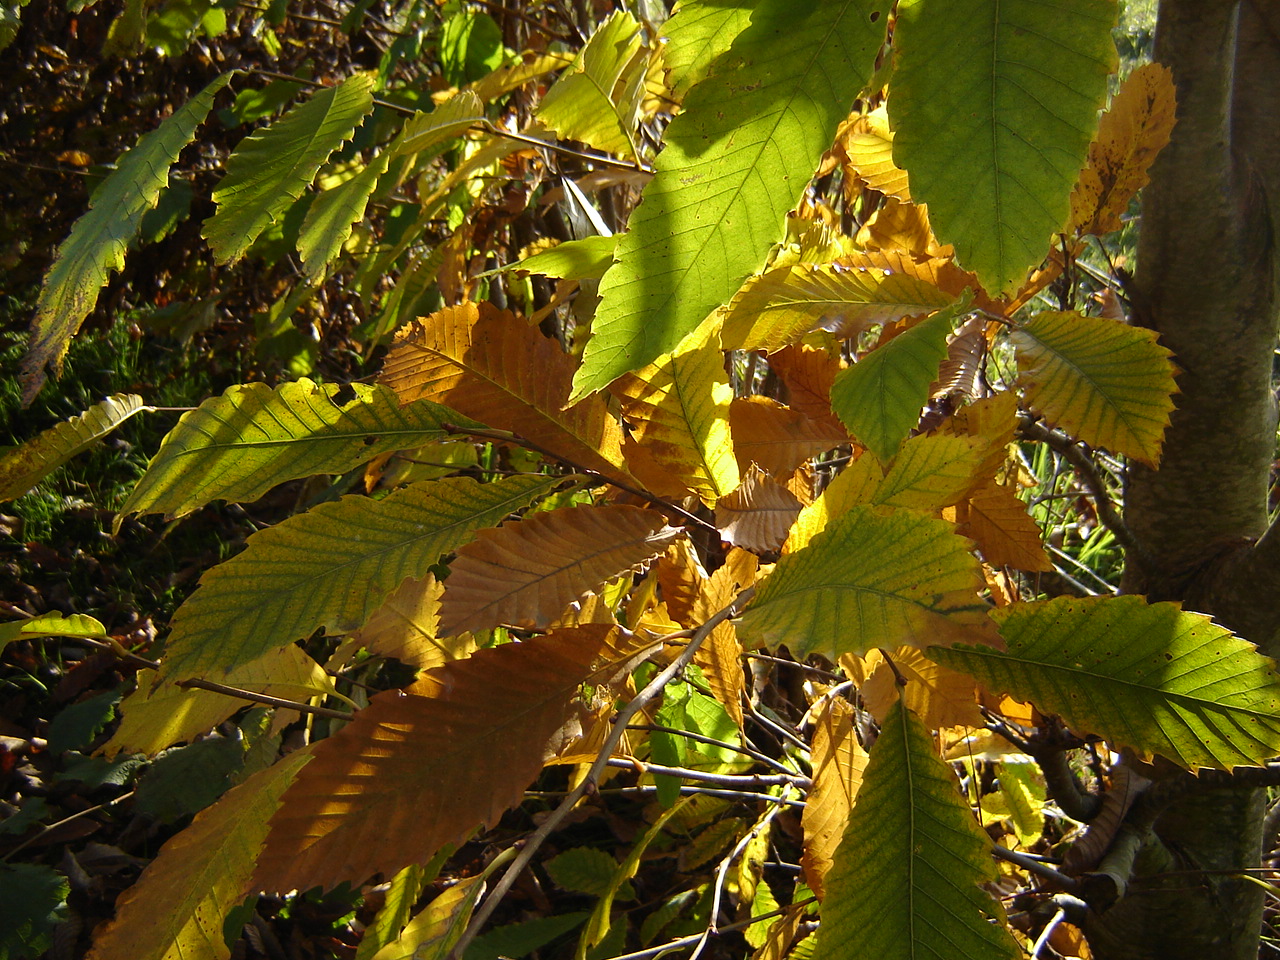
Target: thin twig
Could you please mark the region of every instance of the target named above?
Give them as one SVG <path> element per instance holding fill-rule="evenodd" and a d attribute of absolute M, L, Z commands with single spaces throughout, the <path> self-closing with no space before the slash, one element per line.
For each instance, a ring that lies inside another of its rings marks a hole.
<path fill-rule="evenodd" d="M 685 784 L 679 787 L 681 796 L 700 795 L 750 803 L 761 801 L 789 806 L 797 810 L 803 810 L 806 805 L 802 800 L 779 797 L 771 794 L 732 790 Z M 632 787 L 610 788 L 600 788 L 595 793 L 600 796 L 647 796 L 656 795 L 658 788 L 652 785 L 641 785 Z M 526 791 L 525 796 L 542 798 L 565 797 L 570 791 Z"/>
<path fill-rule="evenodd" d="M 617 719 L 587 774 L 529 838 L 517 858 L 504 872 L 473 917 L 466 930 L 449 955 L 452 960 L 459 960 L 524 869 L 532 860 L 538 849 L 588 792 L 595 789 L 600 777 L 625 733 L 632 718 L 661 692 L 665 686 L 688 666 L 704 640 L 719 624 L 734 617 L 740 607 L 754 596 L 754 586 L 738 594 L 732 602 L 713 615 L 696 630 L 686 647 L 618 712 Z"/>
<path fill-rule="evenodd" d="M 734 744 L 689 731 L 655 724 L 633 724 L 627 729 L 660 732 L 678 736 L 689 740 L 741 753 L 769 766 L 786 775 L 794 775 L 795 771 L 766 754 L 748 747 Z"/>
<path fill-rule="evenodd" d="M 997 844 L 993 844 L 991 849 L 994 856 L 1012 863 L 1027 871 L 1050 881 L 1064 891 L 1074 894 L 1078 893 L 1079 884 L 1078 880 L 1042 862 L 1023 855 Z"/>
<path fill-rule="evenodd" d="M 59 827 L 71 821 L 105 809 L 133 796 L 136 791 L 130 790 L 124 794 L 98 805 L 77 812 L 46 826 L 41 830 L 26 839 L 0 858 L 0 862 L 6 862 L 12 857 L 24 849 L 38 841 Z"/>
<path fill-rule="evenodd" d="M 674 767 L 649 763 L 623 757 L 608 759 L 608 766 L 629 769 L 637 769 L 645 773 L 678 777 L 682 779 L 723 787 L 776 786 L 799 786 L 807 788 L 812 785 L 809 778 L 790 773 L 769 775 L 751 774 L 742 775 L 726 774 L 717 774 L 690 768 Z"/>
<path fill-rule="evenodd" d="M 647 960 L 658 957 L 667 952 L 694 945 L 703 937 L 703 932 L 674 940 L 659 946 L 611 958 L 611 960 Z M 755 923 L 784 915 L 790 909 L 816 902 L 816 896 L 795 902 L 789 907 L 785 907 L 719 928 L 717 932 L 721 934 L 745 929 Z"/>
<path fill-rule="evenodd" d="M 258 693 L 198 678 L 176 681 L 175 685 L 183 689 L 190 688 L 202 689 L 251 702 L 294 710 L 319 716 L 347 721 L 353 719 L 354 713 L 314 706 L 300 702 Z"/>

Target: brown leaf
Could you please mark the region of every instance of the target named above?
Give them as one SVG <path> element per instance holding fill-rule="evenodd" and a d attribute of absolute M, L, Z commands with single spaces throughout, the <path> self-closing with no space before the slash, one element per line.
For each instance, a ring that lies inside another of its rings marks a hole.
<path fill-rule="evenodd" d="M 788 404 L 792 409 L 802 413 L 814 420 L 843 431 L 843 427 L 832 411 L 830 400 L 830 391 L 836 375 L 846 366 L 840 356 L 819 348 L 800 344 L 794 344 L 770 355 L 768 361 L 771 368 L 782 380 L 788 391 Z"/>
<path fill-rule="evenodd" d="M 621 452 L 622 430 L 601 396 L 590 396 L 564 410 L 577 364 L 552 341 L 511 314 L 488 304 L 466 302 L 405 325 L 398 333 L 378 380 L 394 388 L 402 403 L 425 398 L 447 406 L 490 427 L 514 432 L 575 464 L 614 478 L 628 479 Z"/>
<path fill-rule="evenodd" d="M 682 531 L 667 525 L 663 514 L 625 505 L 565 508 L 530 515 L 522 520 L 481 531 L 475 540 L 459 549 L 451 567 L 440 608 L 440 630 L 449 635 L 507 625 L 541 630 L 560 615 L 572 601 L 658 556 Z"/>
<path fill-rule="evenodd" d="M 477 647 L 470 634 L 441 637 L 438 632 L 440 601 L 443 585 L 430 574 L 424 579 L 407 579 L 397 590 L 370 618 L 363 627 L 351 634 L 352 638 L 371 653 L 397 659 L 420 670 L 427 670 L 467 656 Z"/>
<path fill-rule="evenodd" d="M 753 468 L 744 481 L 734 492 L 720 499 L 716 506 L 716 525 L 725 540 L 733 544 L 760 553 L 776 550 L 781 546 L 801 510 L 801 503 L 787 488 L 773 480 L 757 468 Z"/>
<path fill-rule="evenodd" d="M 937 381 L 931 390 L 931 396 L 935 398 L 946 396 L 967 399 L 977 394 L 987 354 L 987 329 L 990 321 L 982 315 L 975 315 L 960 326 L 949 339 L 947 356 L 940 365 Z"/>
<path fill-rule="evenodd" d="M 974 540 L 987 563 L 995 567 L 1006 566 L 1030 572 L 1047 572 L 1054 568 L 1044 548 L 1039 525 L 1027 512 L 1026 506 L 1009 487 L 991 482 L 965 501 L 957 505 L 956 520 L 959 534 Z"/>
<path fill-rule="evenodd" d="M 681 539 L 670 545 L 656 565 L 656 574 L 662 597 L 670 616 L 676 621 L 687 626 L 692 626 L 692 608 L 702 589 L 706 575 L 688 539 Z"/>
<path fill-rule="evenodd" d="M 792 473 L 804 462 L 848 441 L 847 432 L 842 428 L 811 418 L 776 401 L 762 396 L 751 396 L 732 400 L 729 413 L 735 453 L 741 473 L 745 475 L 753 461 L 774 478 L 781 478 Z"/>
<path fill-rule="evenodd" d="M 893 703 L 901 697 L 902 704 L 911 710 L 931 729 L 958 726 L 981 727 L 984 723 L 977 699 L 977 685 L 973 678 L 934 663 L 916 647 L 901 647 L 891 654 L 894 664 L 907 682 L 906 687 L 899 687 L 893 670 L 879 651 L 872 651 L 865 659 L 870 672 L 859 691 L 866 707 L 878 721 L 883 721 Z"/>
<path fill-rule="evenodd" d="M 695 662 L 702 670 L 712 694 L 726 709 L 732 719 L 741 727 L 743 723 L 742 698 L 747 686 L 741 660 L 743 651 L 731 621 L 726 621 L 718 625 L 695 654 Z M 708 578 L 692 608 L 691 615 L 692 622 L 699 625 L 730 603 L 739 592 L 755 582 L 759 564 L 758 557 L 744 550 L 733 548 L 726 556 L 725 563 Z"/>
<path fill-rule="evenodd" d="M 382 692 L 335 735 L 316 744 L 312 761 L 289 789 L 271 823 L 252 889 L 279 891 L 364 881 L 377 873 L 389 877 L 408 864 L 425 862 L 445 844 L 459 841 L 481 823 L 494 825 L 505 810 L 516 804 L 543 765 L 548 743 L 570 716 L 582 682 L 607 682 L 637 651 L 622 645 L 617 628 L 592 627 L 563 630 L 531 641 L 507 643 L 435 669 L 405 691 Z"/>
<path fill-rule="evenodd" d="M 820 899 L 824 894 L 824 879 L 832 864 L 836 849 L 843 835 L 849 814 L 861 784 L 869 756 L 859 742 L 854 727 L 854 708 L 844 699 L 829 698 L 815 720 L 811 751 L 813 782 L 803 814 L 804 850 L 801 861 L 806 882 Z"/>

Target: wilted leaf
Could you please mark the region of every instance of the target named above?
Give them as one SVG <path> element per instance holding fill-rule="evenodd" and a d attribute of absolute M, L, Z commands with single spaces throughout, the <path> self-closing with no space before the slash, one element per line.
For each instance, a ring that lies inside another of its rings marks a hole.
<path fill-rule="evenodd" d="M 843 429 L 831 408 L 830 397 L 831 388 L 836 376 L 845 366 L 839 354 L 801 344 L 796 344 L 770 355 L 768 365 L 782 380 L 787 389 L 789 406 L 816 421 Z"/>
<path fill-rule="evenodd" d="M 702 671 L 712 695 L 719 701 L 739 729 L 743 726 L 742 698 L 746 690 L 746 682 L 741 660 L 743 651 L 736 634 L 736 629 L 731 621 L 719 623 L 696 652 L 694 662 Z M 735 547 L 726 554 L 725 561 L 703 584 L 690 612 L 690 624 L 699 626 L 734 600 L 739 592 L 755 583 L 759 562 L 755 555 Z"/>
<path fill-rule="evenodd" d="M 817 652 L 835 661 L 843 653 L 862 654 L 874 647 L 923 646 L 945 635 L 972 640 L 994 639 L 985 604 L 976 597 L 983 584 L 979 565 L 968 551 L 968 542 L 955 535 L 948 523 L 901 509 L 886 516 L 867 506 L 858 506 L 834 520 L 803 549 L 783 556 L 739 619 L 739 637 L 775 648 L 784 644 L 800 659 Z"/>
<path fill-rule="evenodd" d="M 1063 860 L 1063 871 L 1071 875 L 1078 875 L 1096 867 L 1110 848 L 1132 804 L 1150 785 L 1151 781 L 1135 772 L 1128 765 L 1118 764 L 1110 769 L 1110 784 L 1103 795 L 1100 811 L 1088 824 L 1080 835 L 1074 838 Z"/>
<path fill-rule="evenodd" d="M 748 473 L 743 483 L 732 493 L 720 499 L 716 506 L 716 525 L 724 540 L 759 554 L 780 548 L 801 509 L 801 503 L 791 492 L 757 468 Z"/>
<path fill-rule="evenodd" d="M 151 409 L 145 406 L 141 397 L 133 394 L 117 394 L 90 408 L 83 413 L 58 424 L 19 446 L 5 450 L 0 456 L 0 501 L 17 499 L 51 473 L 136 414 Z"/>
<path fill-rule="evenodd" d="M 215 498 L 250 503 L 281 482 L 321 474 L 341 474 L 379 454 L 416 447 L 448 436 L 440 423 L 466 419 L 448 409 L 425 401 L 401 408 L 393 392 L 383 386 L 353 383 L 344 388 L 336 384 L 316 384 L 306 378 L 272 388 L 262 382 L 234 386 L 184 415 L 166 438 L 119 514 L 162 512 L 169 518 L 184 516 Z M 343 391 L 355 395 L 342 402 Z"/>
<path fill-rule="evenodd" d="M 470 657 L 435 669 L 407 690 L 380 693 L 338 733 L 316 745 L 311 773 L 295 782 L 273 822 L 254 882 L 271 891 L 334 885 L 345 880 L 361 882 L 378 872 L 388 876 L 407 864 L 424 862 L 444 844 L 458 841 L 480 823 L 495 824 L 504 811 L 518 802 L 543 765 L 545 744 L 566 719 L 581 684 L 609 674 L 633 652 L 617 647 L 617 627 L 568 629 L 538 639 L 479 650 Z"/>
<path fill-rule="evenodd" d="M 990 482 L 957 506 L 956 517 L 958 532 L 974 541 L 987 563 L 993 566 L 1007 566 L 1031 572 L 1052 570 L 1053 566 L 1044 548 L 1039 525 L 1027 512 L 1026 506 L 1009 487 Z"/>
<path fill-rule="evenodd" d="M 848 441 L 847 434 L 837 426 L 811 418 L 804 413 L 789 408 L 767 397 L 751 396 L 732 400 L 729 413 L 734 449 L 741 475 L 745 475 L 753 462 L 775 479 L 790 475 L 804 462 Z"/>
<path fill-rule="evenodd" d="M 494 428 L 511 431 L 582 467 L 613 477 L 627 477 L 621 452 L 622 429 L 601 398 L 590 398 L 565 408 L 575 362 L 552 341 L 511 314 L 486 303 L 466 303 L 439 311 L 400 330 L 379 377 L 406 403 L 423 398 L 447 405 Z"/>
<path fill-rule="evenodd" d="M 1135 195 L 1148 181 L 1147 171 L 1157 155 L 1169 141 L 1175 124 L 1176 96 L 1171 70 L 1162 64 L 1148 63 L 1136 68 L 1125 81 L 1101 119 L 1096 138 L 1089 146 L 1088 161 L 1071 195 L 1071 227 L 1075 232 L 1102 235 L 1121 228 L 1121 218 Z"/>
<path fill-rule="evenodd" d="M 505 625 L 542 630 L 573 601 L 660 555 L 682 530 L 668 526 L 662 514 L 622 504 L 595 507 L 565 508 L 533 514 L 498 528 L 480 531 L 475 540 L 461 547 L 451 565 L 440 609 L 441 629 L 447 636 Z"/>
<path fill-rule="evenodd" d="M 958 726 L 983 727 L 985 723 L 977 698 L 977 685 L 973 678 L 942 666 L 928 659 L 923 652 L 914 647 L 900 647 L 890 655 L 897 672 L 892 669 L 881 651 L 873 650 L 866 655 L 864 669 L 870 673 L 858 689 L 865 707 L 882 724 L 894 703 L 900 702 L 909 709 L 930 729 Z M 906 686 L 899 686 L 897 680 L 898 674 L 907 680 Z"/>
<path fill-rule="evenodd" d="M 826 698 L 821 712 L 814 718 L 811 751 L 813 785 L 807 797 L 802 822 L 804 834 L 804 851 L 801 859 L 804 880 L 820 899 L 825 895 L 824 880 L 831 866 L 864 775 L 868 756 L 858 740 L 854 724 L 855 710 L 849 702 L 841 698 Z"/>
<path fill-rule="evenodd" d="M 1020 383 L 1025 389 L 1028 404 L 1049 422 L 1090 445 L 1135 458 L 1153 467 L 1157 465 L 1176 390 L 1171 352 L 1157 341 L 1157 332 L 1099 317 L 1089 317 L 1073 312 L 1043 312 L 1010 334 L 1017 356 Z"/>
<path fill-rule="evenodd" d="M 272 124 L 253 133 L 240 142 L 227 161 L 225 175 L 213 192 L 213 200 L 218 206 L 216 214 L 205 222 L 202 231 L 220 264 L 240 259 L 270 224 L 278 222 L 307 187 L 332 152 L 352 137 L 357 126 L 373 107 L 374 76 L 370 74 L 356 74 L 336 86 L 321 89 Z"/>
<path fill-rule="evenodd" d="M 1271 660 L 1206 617 L 1183 611 L 1174 603 L 1147 604 L 1141 596 L 1069 598 L 1015 604 L 992 613 L 1008 646 L 1007 652 L 964 645 L 928 648 L 928 657 L 974 676 L 991 692 L 1005 691 L 1035 703 L 1042 711 L 1061 715 L 1074 729 L 1091 732 L 1148 756 L 1154 752 L 1188 769 L 1253 764 L 1280 752 L 1280 679 Z"/>
<path fill-rule="evenodd" d="M 270 818 L 286 789 L 313 755 L 305 749 L 260 772 L 225 795 L 218 803 L 197 815 L 192 825 L 169 841 L 139 879 L 117 902 L 116 916 L 96 938 L 89 960 L 226 960 L 231 954 L 224 941 L 223 921 L 230 909 L 240 903 L 251 888 L 248 882 Z"/>
<path fill-rule="evenodd" d="M 413 485 L 378 501 L 356 496 L 327 503 L 252 535 L 244 551 L 205 574 L 198 589 L 174 614 L 163 675 L 169 679 L 224 671 L 306 636 L 320 626 L 336 634 L 358 629 L 406 577 L 420 577 L 445 554 L 471 539 L 476 530 L 494 525 L 513 510 L 519 510 L 563 481 L 560 477 L 516 476 L 483 485 L 469 478 L 450 478 Z"/>
<path fill-rule="evenodd" d="M 996 294 L 1014 291 L 1026 277 L 1027 269 L 1042 260 L 1051 234 L 1062 229 L 1069 214 L 1069 195 L 1084 162 L 1117 57 L 1111 29 L 1115 21 L 1115 4 L 1109 0 L 1072 0 L 1050 7 L 1033 0 L 956 0 L 942 17 L 928 0 L 900 3 L 894 34 L 894 66 L 887 105 L 894 136 L 893 160 L 909 173 L 913 201 L 926 204 L 939 241 L 954 244 L 960 264 L 975 271 L 986 288 Z"/>
<path fill-rule="evenodd" d="M 818 932 L 818 958 L 861 957 L 896 960 L 920 956 L 1017 960 L 1024 955 L 1005 928 L 991 921 L 999 915 L 998 907 L 978 885 L 997 877 L 988 853 L 990 841 L 974 821 L 950 767 L 937 757 L 928 728 L 899 704 L 891 709 L 870 755 L 853 810 L 827 880 L 822 922 Z"/>
<path fill-rule="evenodd" d="M 655 569 L 663 600 L 671 617 L 676 621 L 687 626 L 692 626 L 692 608 L 700 593 L 707 576 L 688 538 L 677 541 L 670 545 L 665 555 L 659 559 Z"/>

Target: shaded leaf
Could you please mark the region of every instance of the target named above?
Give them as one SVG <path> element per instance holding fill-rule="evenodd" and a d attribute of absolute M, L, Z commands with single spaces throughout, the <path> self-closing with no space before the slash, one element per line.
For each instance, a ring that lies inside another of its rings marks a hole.
<path fill-rule="evenodd" d="M 470 633 L 459 636 L 440 636 L 438 628 L 440 601 L 444 586 L 429 573 L 426 578 L 406 580 L 369 618 L 365 625 L 352 633 L 350 638 L 373 654 L 395 658 L 421 671 L 433 668 L 469 655 L 477 646 Z"/>
<path fill-rule="evenodd" d="M 587 847 L 578 847 L 567 850 L 542 864 L 555 884 L 564 890 L 596 896 L 602 896 L 609 892 L 619 865 L 615 858 L 603 850 Z M 616 899 L 635 900 L 635 894 L 629 882 L 617 888 Z"/>
<path fill-rule="evenodd" d="M 1148 181 L 1147 171 L 1157 155 L 1168 143 L 1175 123 L 1176 93 L 1170 68 L 1156 63 L 1148 63 L 1136 68 L 1124 82 L 1101 119 L 1095 140 L 1089 146 L 1088 161 L 1071 195 L 1071 227 L 1075 232 L 1101 235 L 1122 228 L 1121 215 L 1126 212 L 1132 199 Z"/>
<path fill-rule="evenodd" d="M 1176 390 L 1171 352 L 1159 343 L 1155 331 L 1099 317 L 1089 317 L 1073 312 L 1046 312 L 1038 314 L 1011 334 L 1019 369 L 1019 383 L 1025 390 L 1028 404 L 1052 425 L 1059 426 L 1085 443 L 1135 458 L 1153 467 L 1157 465 Z"/>
<path fill-rule="evenodd" d="M 893 456 L 909 432 L 918 424 L 921 410 L 928 399 L 930 385 L 936 381 L 939 367 L 947 352 L 947 339 L 956 310 L 944 310 L 912 327 L 858 360 L 854 365 L 836 376 L 831 393 L 832 408 L 852 434 L 884 461 Z"/>
<path fill-rule="evenodd" d="M 847 435 L 839 427 L 820 420 L 816 421 L 800 411 L 793 410 L 767 397 L 751 396 L 732 400 L 729 412 L 734 449 L 741 474 L 745 475 L 753 461 L 768 474 L 780 478 L 791 474 L 805 461 L 847 442 Z"/>
<path fill-rule="evenodd" d="M 412 909 L 421 896 L 426 885 L 439 872 L 436 867 L 437 860 L 427 867 L 412 865 L 397 873 L 388 884 L 384 900 L 373 921 L 363 931 L 356 953 L 356 960 L 371 960 L 383 947 L 397 939 L 412 917 Z"/>
<path fill-rule="evenodd" d="M 545 745 L 569 715 L 580 684 L 613 671 L 634 652 L 617 647 L 617 628 L 573 628 L 536 639 L 477 651 L 470 657 L 433 670 L 407 690 L 381 692 L 338 733 L 316 745 L 314 766 L 287 792 L 285 804 L 274 817 L 254 882 L 263 889 L 282 890 L 361 882 L 377 872 L 388 876 L 408 863 L 423 862 L 446 843 L 457 842 L 480 823 L 495 824 L 504 811 L 518 802 L 543 765 Z"/>
<path fill-rule="evenodd" d="M 708 577 L 690 541 L 686 538 L 673 542 L 655 566 L 656 575 L 661 591 L 662 598 L 672 619 L 686 626 L 693 626 L 692 609 Z"/>
<path fill-rule="evenodd" d="M 862 654 L 874 647 L 923 646 L 945 635 L 974 640 L 995 637 L 986 616 L 987 606 L 976 597 L 983 584 L 978 562 L 968 553 L 968 544 L 943 521 L 901 510 L 885 516 L 866 506 L 857 506 L 834 520 L 803 549 L 783 556 L 738 621 L 739 637 L 774 648 L 784 644 L 800 659 L 817 652 L 835 661 L 843 653 Z"/>
<path fill-rule="evenodd" d="M 476 530 L 494 525 L 513 510 L 519 510 L 563 481 L 560 477 L 517 476 L 482 485 L 467 477 L 418 483 L 378 501 L 353 496 L 327 503 L 252 535 L 244 551 L 205 574 L 198 589 L 174 614 L 163 675 L 168 679 L 228 670 L 323 627 L 333 634 L 358 629 L 406 577 L 421 577 L 441 556 L 471 539 Z"/>
<path fill-rule="evenodd" d="M 1079 875 L 1095 868 L 1111 848 L 1113 841 L 1123 825 L 1126 816 L 1133 803 L 1150 785 L 1151 781 L 1137 773 L 1126 764 L 1116 764 L 1110 770 L 1110 785 L 1103 794 L 1101 807 L 1098 813 L 1086 826 L 1083 832 L 1074 838 L 1063 859 L 1063 870 L 1070 875 Z M 1128 878 L 1122 878 L 1127 884 Z"/>
<path fill-rule="evenodd" d="M 1258 654 L 1255 647 L 1199 614 L 1184 612 L 1174 603 L 1148 604 L 1138 595 L 1098 598 L 1060 598 L 1048 601 L 1015 604 L 992 613 L 1009 648 L 1005 651 L 966 646 L 928 648 L 928 657 L 974 676 L 990 691 L 1006 690 L 1048 712 L 1060 714 L 1074 729 L 1091 732 L 1148 756 L 1156 753 L 1187 769 L 1252 764 L 1280 753 L 1280 681 L 1271 660 Z"/>
<path fill-rule="evenodd" d="M 804 880 L 819 898 L 824 897 L 826 876 L 830 869 L 865 772 L 868 756 L 858 740 L 854 725 L 855 713 L 853 706 L 842 698 L 830 697 L 823 700 L 823 707 L 814 719 L 811 746 L 812 786 L 807 797 L 802 822 L 804 837 L 801 862 Z"/>
<path fill-rule="evenodd" d="M 435 897 L 428 906 L 413 917 L 396 939 L 382 948 L 374 955 L 373 960 L 443 960 L 463 934 L 479 897 L 484 893 L 488 875 L 501 858 L 495 858 L 482 873 L 458 880 Z"/>
<path fill-rule="evenodd" d="M 140 396 L 133 394 L 117 394 L 91 407 L 83 413 L 58 424 L 19 446 L 5 450 L 0 456 L 0 501 L 17 499 L 55 470 L 108 434 L 137 413 L 149 410 Z"/>
<path fill-rule="evenodd" d="M 987 563 L 993 566 L 1007 566 L 1031 572 L 1048 572 L 1054 567 L 1045 550 L 1039 525 L 1028 513 L 1026 506 L 1009 487 L 991 482 L 957 506 L 956 517 L 958 532 L 974 541 Z"/>
<path fill-rule="evenodd" d="M 802 344 L 795 344 L 770 355 L 768 362 L 771 369 L 780 377 L 787 389 L 787 401 L 790 408 L 804 414 L 814 420 L 843 429 L 831 408 L 830 397 L 831 387 L 836 376 L 845 366 L 840 356 L 827 350 Z"/>
<path fill-rule="evenodd" d="M 127 249 L 137 235 L 146 213 L 154 207 L 167 184 L 169 168 L 206 118 L 216 95 L 232 77 L 224 72 L 185 105 L 170 115 L 157 129 L 140 137 L 136 145 L 120 157 L 113 170 L 91 196 L 89 211 L 78 220 L 61 246 L 44 282 L 31 326 L 31 336 L 19 370 L 23 404 L 29 404 L 45 383 L 45 368 L 51 366 L 58 374 L 70 340 L 97 301 L 98 294 L 113 272 L 122 269 Z"/>
<path fill-rule="evenodd" d="M 226 173 L 212 195 L 218 211 L 201 228 L 219 263 L 228 263 L 240 259 L 268 226 L 279 221 L 311 182 L 331 153 L 352 137 L 356 128 L 373 107 L 374 76 L 357 74 L 335 86 L 322 89 L 270 125 L 251 134 L 240 142 L 226 163 Z"/>
<path fill-rule="evenodd" d="M 532 441 L 575 464 L 614 477 L 627 477 L 621 452 L 622 430 L 601 398 L 591 398 L 566 407 L 575 362 L 552 341 L 510 314 L 487 303 L 467 303 L 439 311 L 400 329 L 379 378 L 405 402 L 426 399 L 442 403 L 492 427 L 510 431 Z"/>
<path fill-rule="evenodd" d="M 955 245 L 958 260 L 995 293 L 1013 292 L 1024 281 L 1027 269 L 1042 260 L 1051 234 L 1062 229 L 1068 217 L 1070 192 L 1084 163 L 1117 56 L 1111 33 L 1116 5 L 1108 0 L 1070 0 L 1050 7 L 1033 0 L 961 0 L 947 5 L 944 17 L 932 0 L 913 0 L 899 5 L 894 37 L 894 66 L 887 106 L 894 134 L 893 155 L 896 164 L 909 172 L 913 201 L 926 204 L 938 240 Z"/>
<path fill-rule="evenodd" d="M 440 608 L 440 629 L 447 635 L 484 630 L 501 625 L 543 629 L 573 601 L 660 555 L 682 530 L 668 526 L 664 515 L 624 504 L 540 511 L 496 529 L 481 530 L 475 540 L 461 547 L 451 567 Z"/>
<path fill-rule="evenodd" d="M 827 889 L 817 943 L 818 958 L 875 957 L 884 960 L 928 956 L 973 960 L 1023 957 L 1022 951 L 1001 923 L 999 906 L 978 886 L 997 877 L 988 853 L 990 841 L 974 821 L 951 768 L 937 757 L 928 729 L 901 705 L 893 706 L 871 752 L 855 805 L 826 883 Z"/>
<path fill-rule="evenodd" d="M 529 956 L 542 947 L 579 926 L 588 918 L 589 914 L 583 911 L 536 918 L 521 922 L 496 927 L 477 937 L 468 948 L 463 960 L 500 960 L 504 958 Z"/>
<path fill-rule="evenodd" d="M 638 369 L 673 350 L 715 308 L 728 300 L 746 277 L 763 264 L 770 245 L 785 237 L 784 217 L 799 200 L 819 160 L 870 75 L 885 34 L 888 4 L 882 0 L 849 0 L 799 9 L 787 0 L 767 0 L 754 9 L 751 20 L 706 78 L 685 96 L 683 111 L 667 128 L 654 175 L 619 244 L 616 261 L 600 285 L 601 302 L 574 386 L 575 398 L 600 389 L 624 373 Z"/>
<path fill-rule="evenodd" d="M 748 473 L 742 484 L 732 493 L 717 501 L 715 521 L 723 540 L 759 554 L 779 549 L 801 509 L 800 501 L 785 487 L 773 480 L 757 468 Z"/>
<path fill-rule="evenodd" d="M 440 424 L 466 418 L 428 401 L 400 407 L 393 392 L 378 384 L 317 384 L 304 379 L 272 388 L 263 383 L 237 385 L 182 416 L 177 426 L 166 436 L 147 471 L 120 510 L 119 518 L 132 513 L 162 512 L 169 518 L 184 516 L 214 499 L 251 502 L 281 482 L 321 474 L 341 474 L 383 453 L 413 448 L 448 436 Z M 355 396 L 342 402 L 344 392 Z"/>
<path fill-rule="evenodd" d="M 298 771 L 311 760 L 311 753 L 305 749 L 260 772 L 224 796 L 218 803 L 197 815 L 191 826 L 167 842 L 136 884 L 119 897 L 115 918 L 96 938 L 89 960 L 225 960 L 231 956 L 223 937 L 223 918 L 251 889 L 248 882 L 270 818 Z"/>
<path fill-rule="evenodd" d="M 68 879 L 53 868 L 42 864 L 0 862 L 0 955 L 9 960 L 22 960 L 43 955 L 53 944 L 52 936 L 66 911 L 65 902 L 70 890 Z"/>

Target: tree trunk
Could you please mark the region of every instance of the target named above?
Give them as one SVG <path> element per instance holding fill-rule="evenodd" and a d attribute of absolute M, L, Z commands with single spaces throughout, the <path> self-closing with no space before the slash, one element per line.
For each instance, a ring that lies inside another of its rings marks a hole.
<path fill-rule="evenodd" d="M 1124 589 L 1210 614 L 1272 655 L 1280 652 L 1280 534 L 1267 531 L 1269 487 L 1276 442 L 1276 415 L 1272 387 L 1277 305 L 1273 206 L 1280 197 L 1277 108 L 1280 103 L 1280 18 L 1265 0 L 1160 0 L 1155 59 L 1173 69 L 1178 98 L 1178 123 L 1145 191 L 1133 301 L 1134 322 L 1152 327 L 1175 355 L 1180 392 L 1157 471 L 1131 464 L 1125 498 L 1125 520 L 1148 558 L 1128 557 Z M 1263 895 L 1256 885 L 1219 872 L 1259 865 L 1263 794 L 1254 788 L 1205 789 L 1192 785 L 1185 796 L 1160 813 L 1154 824 L 1153 855 L 1139 857 L 1127 896 L 1089 920 L 1089 940 L 1100 960 L 1137 958 L 1255 960 Z"/>

